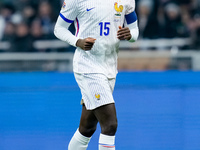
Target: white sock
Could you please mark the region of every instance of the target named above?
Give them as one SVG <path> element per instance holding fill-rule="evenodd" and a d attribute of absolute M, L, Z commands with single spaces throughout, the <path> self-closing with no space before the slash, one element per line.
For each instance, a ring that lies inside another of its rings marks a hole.
<path fill-rule="evenodd" d="M 115 136 L 107 136 L 109 135 L 100 134 L 99 141 L 99 150 L 115 150 Z"/>
<path fill-rule="evenodd" d="M 90 140 L 90 138 L 84 136 L 80 133 L 78 129 L 77 130 L 73 136 L 68 146 L 68 150 L 86 150 L 88 146 L 88 144 Z"/>

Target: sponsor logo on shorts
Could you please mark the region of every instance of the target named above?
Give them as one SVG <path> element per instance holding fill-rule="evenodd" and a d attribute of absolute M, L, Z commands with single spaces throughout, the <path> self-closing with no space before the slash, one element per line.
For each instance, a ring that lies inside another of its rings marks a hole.
<path fill-rule="evenodd" d="M 96 100 L 100 100 L 100 94 L 95 94 L 95 97 L 98 99 Z"/>

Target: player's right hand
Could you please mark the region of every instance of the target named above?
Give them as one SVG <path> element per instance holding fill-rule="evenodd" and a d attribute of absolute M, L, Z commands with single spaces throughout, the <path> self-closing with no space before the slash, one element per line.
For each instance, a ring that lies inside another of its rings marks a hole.
<path fill-rule="evenodd" d="M 81 48 L 82 49 L 86 51 L 91 50 L 94 44 L 96 39 L 89 37 L 84 39 L 80 39 L 76 42 L 76 46 Z"/>
<path fill-rule="evenodd" d="M 119 30 L 117 32 L 117 38 L 120 40 L 130 40 L 132 36 L 131 37 L 130 29 L 127 27 L 123 28 L 120 26 L 119 25 Z"/>

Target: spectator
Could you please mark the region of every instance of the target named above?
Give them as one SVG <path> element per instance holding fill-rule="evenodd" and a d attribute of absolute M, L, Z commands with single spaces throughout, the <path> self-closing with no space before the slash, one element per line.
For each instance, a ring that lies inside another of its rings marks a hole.
<path fill-rule="evenodd" d="M 3 36 L 2 41 L 7 41 L 11 43 L 13 42 L 15 33 L 15 25 L 13 23 L 9 22 L 8 22 L 5 27 L 4 31 L 4 35 Z"/>
<path fill-rule="evenodd" d="M 194 31 L 196 32 L 193 32 L 193 43 L 192 48 L 194 48 L 198 50 L 200 50 L 200 14 L 199 14 L 195 16 L 195 30 Z"/>
<path fill-rule="evenodd" d="M 24 23 L 21 23 L 17 25 L 16 28 L 16 34 L 13 42 L 12 45 L 15 52 L 31 52 L 32 50 L 32 45 L 31 38 L 29 33 L 29 29 L 28 25 Z"/>
<path fill-rule="evenodd" d="M 180 13 L 181 11 L 179 6 L 174 3 L 170 3 L 166 5 L 164 9 L 165 9 L 165 21 L 166 19 L 165 26 L 165 33 L 164 37 L 168 38 L 181 37 L 185 37 L 190 36 L 187 33 L 186 25 L 185 27 L 184 25 L 181 21 L 181 17 Z"/>
<path fill-rule="evenodd" d="M 25 21 L 28 25 L 32 25 L 31 24 L 36 17 L 36 10 L 30 5 L 26 6 L 23 8 L 22 16 L 23 16 L 24 23 Z"/>
<path fill-rule="evenodd" d="M 138 13 L 140 34 L 140 38 L 158 38 L 158 23 L 157 18 L 153 15 L 153 11 L 155 8 L 154 1 L 152 0 L 140 0 L 138 3 L 138 8 L 137 6 Z"/>
<path fill-rule="evenodd" d="M 32 22 L 31 27 L 30 33 L 33 41 L 45 39 L 42 28 L 41 24 L 39 20 L 36 20 Z"/>
<path fill-rule="evenodd" d="M 0 15 L 0 42 L 1 40 L 4 35 L 3 36 L 4 32 L 5 26 L 6 23 L 3 17 Z"/>
<path fill-rule="evenodd" d="M 0 11 L 0 39 L 1 41 L 4 31 L 5 27 L 7 22 L 12 21 L 12 18 L 15 10 L 13 6 L 14 5 L 8 4 L 3 4 L 5 5 L 1 6 Z"/>
<path fill-rule="evenodd" d="M 15 25 L 13 23 L 9 22 L 8 22 L 5 27 L 4 34 L 2 40 L 2 41 L 6 41 L 10 43 L 13 43 L 14 39 L 15 31 Z M 10 47 L 6 50 L 2 50 L 3 52 L 7 51 L 5 52 L 12 52 L 13 51 L 13 47 L 11 44 Z"/>
<path fill-rule="evenodd" d="M 36 20 L 32 22 L 31 27 L 30 33 L 32 42 L 32 44 L 38 40 L 43 40 L 45 39 L 45 35 L 43 34 L 42 25 L 41 27 L 41 22 L 38 20 Z M 48 50 L 45 49 L 41 49 L 39 50 L 34 47 L 34 45 L 32 45 L 32 51 L 35 52 L 44 52 Z"/>
<path fill-rule="evenodd" d="M 53 18 L 52 9 L 49 3 L 45 1 L 44 1 L 40 3 L 39 8 L 39 12 L 38 16 L 40 21 L 41 21 L 43 32 L 43 33 L 48 35 L 52 37 L 53 33 L 54 26 L 54 22 L 55 20 Z"/>

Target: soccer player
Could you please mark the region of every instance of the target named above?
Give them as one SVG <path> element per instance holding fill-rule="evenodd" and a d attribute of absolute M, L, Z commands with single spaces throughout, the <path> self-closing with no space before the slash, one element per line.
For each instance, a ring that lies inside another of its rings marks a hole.
<path fill-rule="evenodd" d="M 137 40 L 139 32 L 137 22 L 137 17 L 135 11 L 135 0 L 65 0 L 64 2 L 55 26 L 55 35 L 60 39 L 76 47 L 77 47 L 74 55 L 73 64 L 73 69 L 76 80 L 80 88 L 82 96 L 82 112 L 79 127 L 69 143 L 68 150 L 86 150 L 91 137 L 95 131 L 98 122 L 100 123 L 101 129 L 101 133 L 99 139 L 99 150 L 115 150 L 115 135 L 117 128 L 117 119 L 114 99 L 112 94 L 114 88 L 117 71 L 117 59 L 119 44 L 120 40 L 126 40 L 130 42 L 133 42 Z M 71 23 L 74 23 L 76 28 L 76 33 L 74 36 L 68 29 Z"/>

